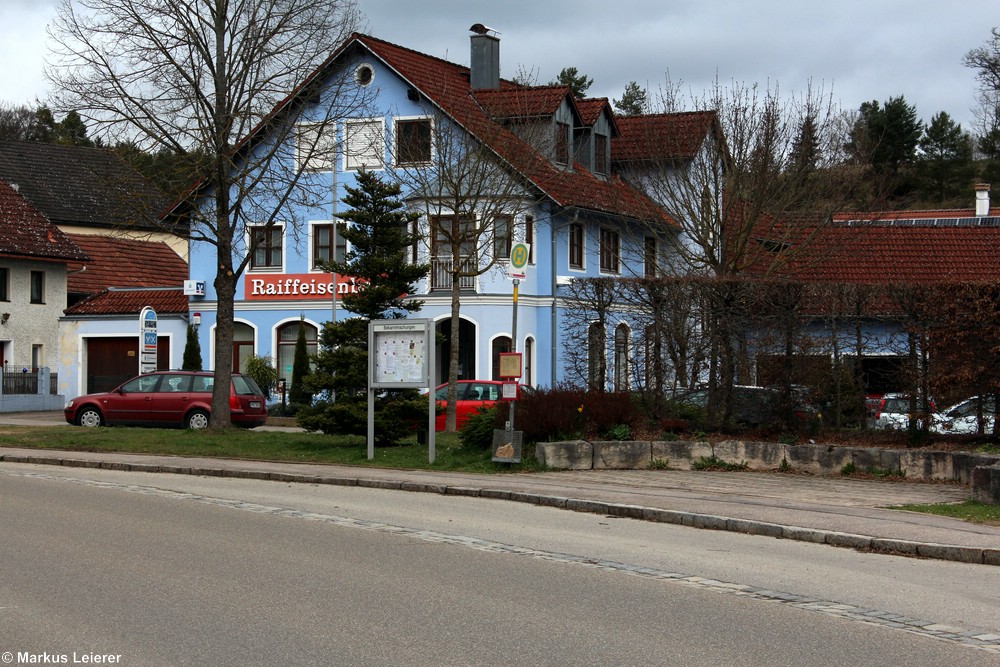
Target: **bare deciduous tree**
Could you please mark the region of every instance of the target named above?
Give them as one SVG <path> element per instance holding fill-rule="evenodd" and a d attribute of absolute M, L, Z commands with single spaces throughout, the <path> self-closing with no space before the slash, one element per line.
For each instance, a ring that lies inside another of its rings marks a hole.
<path fill-rule="evenodd" d="M 352 0 L 63 0 L 50 31 L 54 46 L 46 71 L 58 95 L 53 101 L 55 110 L 78 110 L 95 136 L 111 144 L 128 142 L 149 153 L 165 149 L 179 155 L 200 155 L 201 180 L 165 221 L 185 231 L 194 242 L 214 246 L 216 272 L 214 283 L 218 301 L 214 367 L 216 379 L 212 403 L 212 426 L 228 426 L 234 307 L 237 280 L 252 259 L 260 235 L 250 230 L 271 228 L 279 218 L 295 229 L 292 204 L 323 200 L 329 191 L 328 180 L 309 177 L 312 169 L 332 164 L 332 122 L 355 112 L 364 104 L 351 77 L 329 53 L 359 24 L 359 10 Z M 301 121 L 307 118 L 311 123 L 305 132 Z"/>
<path fill-rule="evenodd" d="M 461 295 L 464 290 L 475 289 L 479 277 L 502 268 L 509 259 L 512 241 L 525 240 L 525 231 L 517 231 L 541 198 L 541 194 L 500 155 L 529 158 L 538 150 L 541 142 L 535 129 L 525 126 L 521 135 L 498 124 L 484 123 L 473 134 L 442 113 L 432 115 L 429 141 L 426 147 L 413 150 L 430 152 L 419 156 L 397 156 L 395 175 L 404 185 L 411 206 L 421 211 L 429 232 L 425 238 L 431 266 L 431 289 L 449 290 L 451 298 L 451 321 L 446 430 L 455 431 L 455 410 L 459 372 Z"/>

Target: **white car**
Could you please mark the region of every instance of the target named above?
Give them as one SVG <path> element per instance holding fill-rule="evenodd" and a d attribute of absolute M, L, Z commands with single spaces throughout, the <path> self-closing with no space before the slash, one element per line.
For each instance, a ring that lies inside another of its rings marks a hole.
<path fill-rule="evenodd" d="M 978 397 L 970 397 L 950 407 L 940 414 L 936 415 L 932 425 L 932 431 L 941 434 L 959 434 L 963 435 L 979 433 L 978 424 L 978 405 L 980 401 Z M 983 434 L 992 434 L 994 428 L 995 414 L 995 401 L 991 398 L 984 398 L 982 402 Z"/>
<path fill-rule="evenodd" d="M 889 429 L 904 430 L 909 427 L 910 419 L 911 400 L 909 394 L 897 393 L 888 393 L 883 395 L 873 413 L 873 420 L 875 429 Z M 936 406 L 932 398 L 927 401 L 931 419 L 931 424 L 935 423 L 938 415 Z M 918 399 L 916 403 L 917 415 L 917 427 L 921 428 L 923 424 L 922 416 L 919 412 L 922 402 Z"/>

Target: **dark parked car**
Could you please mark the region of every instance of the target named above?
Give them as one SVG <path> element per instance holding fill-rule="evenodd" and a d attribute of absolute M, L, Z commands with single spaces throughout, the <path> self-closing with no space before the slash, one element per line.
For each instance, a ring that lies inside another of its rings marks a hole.
<path fill-rule="evenodd" d="M 782 391 L 772 387 L 737 385 L 732 387 L 732 421 L 737 424 L 755 427 L 771 425 L 781 421 Z M 793 390 L 791 397 L 793 402 L 792 411 L 796 424 L 805 427 L 817 425 L 821 417 L 818 408 L 804 399 L 799 391 Z M 696 389 L 681 394 L 673 398 L 673 402 L 707 411 L 709 399 L 708 389 Z"/>
<path fill-rule="evenodd" d="M 210 372 L 170 371 L 159 371 L 135 377 L 111 391 L 80 396 L 68 402 L 64 411 L 66 421 L 71 424 L 90 427 L 106 425 L 170 426 L 197 429 L 206 428 L 209 423 L 214 375 Z M 250 428 L 264 424 L 267 418 L 265 398 L 255 382 L 247 376 L 233 373 L 230 391 L 231 422 L 235 425 Z"/>

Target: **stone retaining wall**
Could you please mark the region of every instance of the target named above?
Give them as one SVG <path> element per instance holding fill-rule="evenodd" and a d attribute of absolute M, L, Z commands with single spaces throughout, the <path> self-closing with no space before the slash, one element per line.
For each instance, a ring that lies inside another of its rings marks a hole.
<path fill-rule="evenodd" d="M 744 464 L 751 470 L 771 470 L 781 468 L 820 475 L 839 474 L 846 465 L 851 464 L 860 472 L 878 470 L 904 473 L 907 479 L 924 480 L 956 480 L 972 486 L 973 497 L 983 502 L 1000 503 L 1000 456 L 962 452 L 838 447 L 827 445 L 787 445 L 779 443 L 726 441 L 715 444 L 695 441 L 576 441 L 535 444 L 535 453 L 538 460 L 553 469 L 643 469 L 662 464 L 674 469 L 690 470 L 693 462 L 713 457 L 727 463 Z"/>

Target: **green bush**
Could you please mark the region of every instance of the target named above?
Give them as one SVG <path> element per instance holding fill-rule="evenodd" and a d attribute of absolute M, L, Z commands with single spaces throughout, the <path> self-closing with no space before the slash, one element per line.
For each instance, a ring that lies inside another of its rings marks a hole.
<path fill-rule="evenodd" d="M 376 398 L 374 419 L 375 445 L 380 447 L 395 445 L 412 436 L 415 430 L 427 423 L 427 400 L 413 391 L 391 393 Z M 323 402 L 301 407 L 297 415 L 297 424 L 309 431 L 320 431 L 326 434 L 368 436 L 367 400 L 340 400 L 335 403 Z"/>
<path fill-rule="evenodd" d="M 613 426 L 605 433 L 604 437 L 609 440 L 618 441 L 624 441 L 631 440 L 633 436 L 631 427 L 624 424 L 619 424 L 614 426 Z"/>
<path fill-rule="evenodd" d="M 482 408 L 468 418 L 459 434 L 460 441 L 463 447 L 484 451 L 492 449 L 494 430 L 503 427 L 501 412 L 496 405 L 486 408 Z M 502 404 L 505 416 L 507 413 L 507 404 Z"/>
<path fill-rule="evenodd" d="M 253 355 L 246 361 L 245 374 L 255 381 L 266 397 L 270 397 L 276 386 L 278 379 L 278 372 L 273 365 L 271 358 Z"/>

